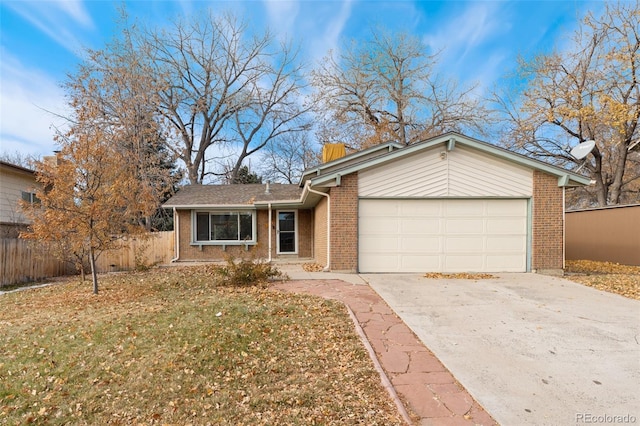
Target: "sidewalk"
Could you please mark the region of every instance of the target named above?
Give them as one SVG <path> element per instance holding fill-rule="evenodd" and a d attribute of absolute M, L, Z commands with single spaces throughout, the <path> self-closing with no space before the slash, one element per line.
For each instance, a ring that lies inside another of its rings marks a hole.
<path fill-rule="evenodd" d="M 274 284 L 272 288 L 283 291 L 311 294 L 343 302 L 352 311 L 368 342 L 375 352 L 374 363 L 379 363 L 392 387 L 391 392 L 396 394 L 414 419 L 419 419 L 417 425 L 493 425 L 497 423 L 468 393 L 442 364 L 394 313 L 379 295 L 356 274 L 318 273 L 303 272 L 300 266 L 280 265 L 280 269 L 288 274 L 291 280 Z"/>

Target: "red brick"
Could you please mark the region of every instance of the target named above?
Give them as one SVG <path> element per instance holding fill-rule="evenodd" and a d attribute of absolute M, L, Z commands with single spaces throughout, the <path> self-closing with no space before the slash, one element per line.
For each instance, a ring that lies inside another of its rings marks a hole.
<path fill-rule="evenodd" d="M 563 212 L 564 208 L 563 201 L 563 188 L 558 186 L 557 177 L 538 171 L 534 171 L 533 178 L 533 197 L 532 208 L 533 212 L 532 223 L 532 269 L 563 269 Z"/>
<path fill-rule="evenodd" d="M 331 270 L 350 271 L 356 272 L 357 268 L 358 254 L 357 249 L 358 237 L 357 232 L 358 226 L 358 177 L 356 172 L 345 176 L 342 176 L 340 186 L 331 188 L 329 194 L 331 198 Z"/>

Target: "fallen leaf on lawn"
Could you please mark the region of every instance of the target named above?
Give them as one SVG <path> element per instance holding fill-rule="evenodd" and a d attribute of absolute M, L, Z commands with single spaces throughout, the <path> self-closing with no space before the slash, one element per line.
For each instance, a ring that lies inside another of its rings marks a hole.
<path fill-rule="evenodd" d="M 579 260 L 575 261 L 566 261 L 565 278 L 600 290 L 618 294 L 625 297 L 633 299 L 640 300 L 640 266 L 621 265 L 617 263 L 585 260 Z"/>
<path fill-rule="evenodd" d="M 437 279 L 467 279 L 471 280 L 486 279 L 492 279 L 497 277 L 493 275 L 484 273 L 428 273 L 424 274 L 424 278 Z"/>

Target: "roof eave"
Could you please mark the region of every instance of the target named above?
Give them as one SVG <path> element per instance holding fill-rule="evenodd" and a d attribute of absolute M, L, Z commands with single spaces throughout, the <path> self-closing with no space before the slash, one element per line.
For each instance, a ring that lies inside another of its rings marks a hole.
<path fill-rule="evenodd" d="M 398 150 L 405 147 L 401 143 L 391 141 L 362 150 L 331 161 L 314 167 L 304 171 L 301 176 L 299 186 L 303 187 L 306 181 L 310 179 L 310 176 L 314 174 L 319 175 L 321 174 L 323 169 L 335 166 L 343 162 L 350 161 L 377 151 L 382 151 L 386 150 L 390 152 L 394 150 Z"/>
<path fill-rule="evenodd" d="M 37 171 L 28 168 L 3 161 L 0 160 L 0 165 L 13 170 L 13 171 L 22 173 L 30 175 L 35 175 Z"/>
<path fill-rule="evenodd" d="M 487 143 L 475 140 L 455 132 L 450 132 L 426 141 L 411 145 L 370 160 L 364 163 L 355 164 L 322 176 L 311 178 L 311 186 L 321 186 L 329 182 L 337 180 L 342 176 L 364 169 L 372 167 L 400 157 L 424 150 L 440 144 L 446 144 L 448 149 L 454 149 L 456 143 L 469 146 L 478 150 L 529 168 L 542 171 L 558 177 L 558 186 L 581 186 L 590 184 L 590 179 L 567 170 L 538 161 Z"/>
<path fill-rule="evenodd" d="M 285 204 L 289 205 L 296 204 L 300 204 L 302 201 L 302 197 L 297 199 L 281 200 L 274 200 L 256 201 L 254 204 L 257 206 L 266 206 L 270 204 L 273 205 L 278 205 Z"/>
<path fill-rule="evenodd" d="M 222 204 L 224 205 L 216 204 L 181 204 L 177 205 L 165 204 L 162 205 L 163 208 L 188 209 L 251 209 L 255 208 L 254 202 L 250 204 Z"/>
<path fill-rule="evenodd" d="M 301 198 L 297 199 L 273 200 L 256 201 L 249 204 L 180 204 L 176 205 L 166 204 L 162 204 L 162 208 L 189 209 L 254 209 L 259 206 L 276 205 L 290 205 L 301 204 Z"/>

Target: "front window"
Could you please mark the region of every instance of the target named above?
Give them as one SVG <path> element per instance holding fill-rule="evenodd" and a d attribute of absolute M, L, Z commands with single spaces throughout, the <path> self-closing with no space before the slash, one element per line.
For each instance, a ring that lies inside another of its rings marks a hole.
<path fill-rule="evenodd" d="M 229 242 L 250 242 L 255 240 L 254 235 L 254 212 L 196 212 L 196 241 Z"/>

